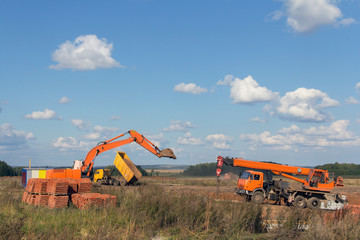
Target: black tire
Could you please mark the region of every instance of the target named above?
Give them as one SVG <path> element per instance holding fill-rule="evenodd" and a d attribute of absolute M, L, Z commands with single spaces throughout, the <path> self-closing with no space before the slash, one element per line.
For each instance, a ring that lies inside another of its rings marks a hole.
<path fill-rule="evenodd" d="M 295 207 L 300 208 L 305 208 L 307 204 L 305 197 L 304 197 L 300 195 L 299 195 L 297 196 L 296 196 L 294 201 L 293 204 Z"/>
<path fill-rule="evenodd" d="M 264 195 L 263 193 L 258 191 L 259 192 L 256 192 L 252 195 L 251 200 L 254 204 L 262 204 L 264 200 Z"/>
<path fill-rule="evenodd" d="M 308 208 L 313 209 L 320 209 L 321 203 L 320 199 L 319 199 L 315 197 L 310 197 L 312 198 L 308 199 L 307 204 Z"/>

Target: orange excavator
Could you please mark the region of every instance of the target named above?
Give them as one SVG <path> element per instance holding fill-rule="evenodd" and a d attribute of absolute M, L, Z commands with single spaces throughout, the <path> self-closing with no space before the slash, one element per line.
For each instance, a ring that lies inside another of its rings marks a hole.
<path fill-rule="evenodd" d="M 89 175 L 93 167 L 95 158 L 101 153 L 115 148 L 124 145 L 135 142 L 158 157 L 168 157 L 176 160 L 176 157 L 172 150 L 173 149 L 168 148 L 161 150 L 155 145 L 142 135 L 137 132 L 133 130 L 127 132 L 120 135 L 109 140 L 98 143 L 98 145 L 91 149 L 88 153 L 80 168 L 83 174 Z M 126 139 L 115 141 L 117 139 L 122 137 L 127 134 L 131 136 Z"/>
<path fill-rule="evenodd" d="M 87 153 L 85 160 L 83 161 L 76 160 L 74 164 L 74 169 L 68 169 L 55 169 L 47 170 L 46 178 L 73 178 L 75 179 L 80 178 L 83 176 L 91 177 L 93 167 L 96 156 L 106 151 L 125 145 L 130 143 L 135 142 L 158 157 L 166 157 L 176 159 L 176 157 L 172 149 L 168 148 L 161 150 L 154 144 L 145 137 L 134 130 L 131 130 L 127 132 L 108 140 L 99 143 Z M 131 135 L 126 139 L 116 140 L 126 135 L 127 134 Z"/>
<path fill-rule="evenodd" d="M 275 163 L 252 161 L 241 158 L 234 158 L 217 156 L 217 176 L 220 177 L 221 171 L 223 164 L 235 167 L 241 167 L 255 170 L 247 170 L 239 177 L 236 190 L 237 194 L 246 196 L 247 200 L 260 204 L 266 199 L 280 204 L 282 199 L 288 205 L 293 205 L 299 208 L 323 209 L 334 210 L 343 208 L 346 204 L 346 196 L 330 192 L 336 186 L 342 186 L 338 185 L 340 177 L 331 180 L 329 172 L 326 170 L 292 166 L 284 165 Z M 299 189 L 291 188 L 289 183 L 281 179 L 276 181 L 271 178 L 273 174 L 285 177 L 296 181 L 302 184 L 303 188 Z M 304 179 L 293 175 L 299 175 L 308 176 Z M 254 171 L 256 170 L 263 170 L 261 171 Z"/>

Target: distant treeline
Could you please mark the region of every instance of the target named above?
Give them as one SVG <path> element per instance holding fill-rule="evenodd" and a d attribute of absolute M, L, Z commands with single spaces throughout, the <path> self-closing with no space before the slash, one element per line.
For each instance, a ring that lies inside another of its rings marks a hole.
<path fill-rule="evenodd" d="M 217 163 L 203 163 L 201 164 L 193 165 L 188 167 L 187 169 L 183 171 L 182 175 L 187 176 L 216 176 Z M 226 173 L 233 173 L 237 175 L 239 175 L 240 171 L 244 171 L 244 168 L 233 167 L 225 165 L 223 165 L 221 175 L 225 174 Z"/>
<path fill-rule="evenodd" d="M 337 163 L 332 164 L 328 164 L 317 166 L 315 168 L 328 170 L 330 172 L 334 172 L 336 176 L 360 176 L 360 164 L 355 164 L 341 163 Z M 216 176 L 217 163 L 203 163 L 201 164 L 193 165 L 188 167 L 181 175 L 188 176 Z M 245 170 L 245 168 L 239 167 L 234 167 L 223 165 L 221 175 L 228 173 L 233 173 L 237 175 Z"/>
<path fill-rule="evenodd" d="M 360 176 L 360 164 L 348 163 L 340 163 L 336 162 L 333 164 L 329 164 L 321 165 L 314 167 L 317 168 L 327 170 L 330 172 L 334 172 L 336 176 Z"/>
<path fill-rule="evenodd" d="M 0 177 L 3 176 L 21 176 L 22 168 L 23 167 L 12 167 L 8 165 L 5 161 L 0 161 Z"/>

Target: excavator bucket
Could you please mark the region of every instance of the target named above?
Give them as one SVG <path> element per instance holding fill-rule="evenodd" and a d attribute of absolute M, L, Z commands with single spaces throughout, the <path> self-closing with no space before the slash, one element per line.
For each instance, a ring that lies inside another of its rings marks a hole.
<path fill-rule="evenodd" d="M 165 148 L 167 149 L 160 150 L 160 157 L 168 157 L 174 159 L 176 159 L 176 157 L 172 149 L 168 148 Z"/>

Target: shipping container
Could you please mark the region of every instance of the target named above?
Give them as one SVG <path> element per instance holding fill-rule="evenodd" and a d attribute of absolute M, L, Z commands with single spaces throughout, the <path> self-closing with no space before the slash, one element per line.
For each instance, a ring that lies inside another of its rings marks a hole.
<path fill-rule="evenodd" d="M 25 188 L 27 185 L 27 183 L 30 178 L 45 178 L 46 169 L 42 168 L 23 168 L 22 171 L 22 184 Z"/>
<path fill-rule="evenodd" d="M 46 177 L 44 177 L 49 179 L 53 178 L 65 178 L 80 179 L 81 177 L 81 170 L 79 169 L 48 169 L 46 172 Z"/>

